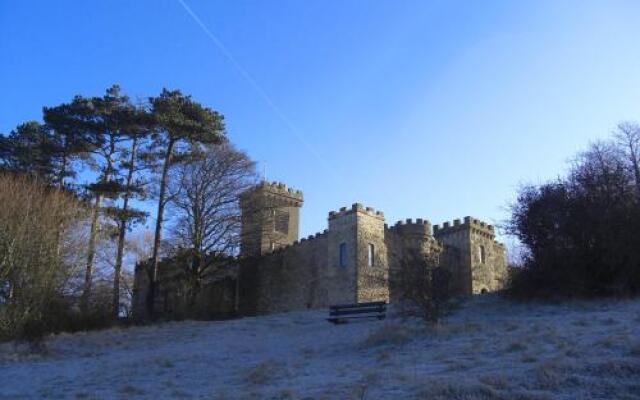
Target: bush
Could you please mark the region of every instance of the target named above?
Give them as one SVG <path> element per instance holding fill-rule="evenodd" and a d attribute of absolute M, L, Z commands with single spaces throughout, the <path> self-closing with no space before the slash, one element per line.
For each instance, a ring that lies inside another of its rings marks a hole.
<path fill-rule="evenodd" d="M 452 309 L 451 273 L 438 265 L 434 255 L 424 255 L 410 253 L 400 261 L 400 270 L 394 283 L 394 289 L 400 293 L 400 313 L 406 316 L 416 316 L 421 318 L 429 324 L 435 324 Z"/>
<path fill-rule="evenodd" d="M 0 175 L 0 264 L 0 340 L 21 339 L 36 342 L 47 333 L 63 330 L 78 330 L 104 325 L 103 307 L 110 302 L 99 296 L 100 290 L 95 291 L 96 297 L 91 299 L 93 306 L 87 313 L 80 314 L 77 305 L 78 294 L 74 284 L 83 271 L 78 267 L 84 259 L 85 239 L 82 235 L 84 219 L 86 215 L 84 207 L 74 196 L 64 191 L 51 188 L 36 181 L 10 175 Z"/>

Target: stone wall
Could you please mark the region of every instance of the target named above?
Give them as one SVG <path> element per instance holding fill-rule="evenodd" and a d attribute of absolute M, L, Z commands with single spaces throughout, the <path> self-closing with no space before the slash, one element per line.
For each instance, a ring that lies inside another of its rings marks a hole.
<path fill-rule="evenodd" d="M 504 246 L 494 240 L 493 236 L 481 230 L 472 229 L 471 234 L 471 255 L 472 265 L 471 269 L 472 277 L 472 293 L 475 294 L 494 291 L 502 289 L 506 283 L 507 276 L 506 253 Z M 484 261 L 482 254 L 484 251 Z"/>
<path fill-rule="evenodd" d="M 299 309 L 323 307 L 327 304 L 327 288 L 325 273 L 327 246 L 327 233 L 322 233 L 305 239 L 261 257 L 245 259 L 241 264 L 240 281 L 240 308 L 243 313 L 248 314 L 288 311 Z"/>
<path fill-rule="evenodd" d="M 236 288 L 237 264 L 236 260 L 229 258 L 216 263 L 206 270 L 201 281 L 201 287 L 198 291 L 193 304 L 189 304 L 189 294 L 185 269 L 176 264 L 175 260 L 164 259 L 159 263 L 158 272 L 158 282 L 155 293 L 154 304 L 154 313 L 156 317 L 175 318 L 223 318 L 236 314 L 237 286 Z M 134 316 L 139 319 L 147 318 L 147 297 L 149 293 L 149 276 L 147 263 L 138 263 L 135 270 L 132 305 L 132 311 Z"/>
<path fill-rule="evenodd" d="M 445 222 L 442 226 L 434 225 L 434 237 L 449 248 L 455 249 L 459 254 L 459 261 L 451 264 L 452 271 L 454 272 L 455 286 L 459 288 L 460 292 L 467 295 L 503 289 L 506 279 L 507 272 L 506 265 L 506 252 L 504 246 L 495 240 L 495 230 L 493 226 L 474 218 L 466 216 L 463 221 L 456 219 L 453 223 Z"/>
<path fill-rule="evenodd" d="M 365 208 L 360 204 L 353 204 L 352 209 L 357 219 L 357 228 L 355 244 L 356 248 L 356 278 L 357 282 L 356 297 L 356 302 L 389 301 L 389 270 L 387 246 L 385 240 L 384 215 L 369 207 Z"/>
<path fill-rule="evenodd" d="M 331 212 L 329 215 L 328 243 L 326 257 L 326 269 L 328 300 L 329 304 L 353 303 L 357 301 L 356 287 L 357 233 L 357 214 L 352 210 L 345 207 L 336 212 Z M 346 251 L 346 262 L 342 266 L 340 260 L 340 246 L 344 244 Z"/>

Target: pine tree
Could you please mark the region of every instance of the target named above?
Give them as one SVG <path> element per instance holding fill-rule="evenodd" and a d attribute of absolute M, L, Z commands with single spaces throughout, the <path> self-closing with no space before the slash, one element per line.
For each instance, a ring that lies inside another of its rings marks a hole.
<path fill-rule="evenodd" d="M 118 318 L 120 310 L 120 281 L 123 262 L 126 231 L 136 224 L 144 222 L 148 213 L 131 207 L 130 200 L 137 198 L 142 199 L 145 195 L 146 181 L 140 177 L 140 172 L 146 170 L 147 164 L 143 162 L 146 154 L 144 146 L 153 127 L 153 121 L 145 107 L 138 107 L 129 115 L 129 123 L 127 128 L 128 146 L 122 149 L 119 167 L 124 176 L 124 186 L 121 194 L 122 204 L 119 208 L 114 209 L 112 213 L 118 225 L 117 251 L 114 271 L 113 292 L 114 317 Z"/>
<path fill-rule="evenodd" d="M 199 147 L 204 144 L 213 144 L 220 143 L 226 140 L 223 116 L 217 112 L 204 106 L 177 90 L 173 91 L 164 89 L 159 96 L 150 99 L 151 107 L 157 130 L 153 137 L 155 146 L 157 150 L 156 156 L 160 165 L 160 175 L 156 223 L 152 258 L 150 268 L 150 283 L 147 304 L 149 316 L 153 317 L 155 296 L 158 272 L 159 252 L 164 214 L 164 210 L 167 202 L 166 194 L 169 170 L 173 164 L 192 158 L 200 151 Z"/>

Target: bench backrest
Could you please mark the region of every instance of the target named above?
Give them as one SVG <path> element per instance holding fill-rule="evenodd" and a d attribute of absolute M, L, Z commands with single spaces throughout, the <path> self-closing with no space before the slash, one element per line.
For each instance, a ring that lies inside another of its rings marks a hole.
<path fill-rule="evenodd" d="M 382 301 L 378 302 L 359 303 L 351 304 L 346 304 L 336 305 L 330 306 L 330 316 L 336 316 L 356 314 L 361 314 L 372 313 L 381 314 L 386 312 L 386 302 Z"/>

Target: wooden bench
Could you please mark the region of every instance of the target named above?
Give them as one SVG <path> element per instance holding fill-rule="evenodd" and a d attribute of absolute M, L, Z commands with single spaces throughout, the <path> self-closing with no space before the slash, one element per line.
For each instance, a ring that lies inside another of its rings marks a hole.
<path fill-rule="evenodd" d="M 384 319 L 386 316 L 386 302 L 381 301 L 379 302 L 372 302 L 352 304 L 333 305 L 329 307 L 329 317 L 327 320 L 335 324 L 346 323 L 350 319 L 373 318 L 380 320 Z"/>

